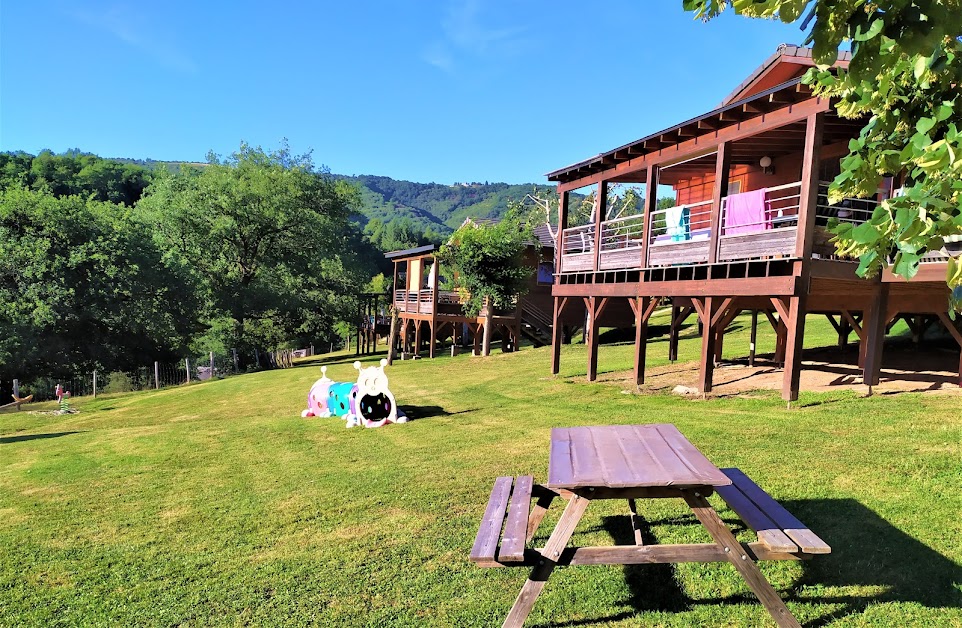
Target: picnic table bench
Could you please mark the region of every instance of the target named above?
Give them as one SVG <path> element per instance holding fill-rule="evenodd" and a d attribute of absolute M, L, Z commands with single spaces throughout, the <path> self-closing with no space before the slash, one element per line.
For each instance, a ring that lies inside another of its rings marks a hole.
<path fill-rule="evenodd" d="M 758 569 L 755 560 L 799 560 L 830 552 L 831 548 L 738 468 L 718 469 L 671 424 L 558 428 L 552 430 L 548 485 L 536 484 L 532 476 L 497 477 L 470 555 L 471 561 L 482 567 L 520 566 L 533 568 L 503 625 L 522 626 L 555 566 L 598 564 L 618 565 L 652 563 L 731 562 L 780 627 L 800 625 Z M 682 498 L 715 542 L 691 544 L 647 545 L 642 541 L 636 500 L 646 498 Z M 597 499 L 627 499 L 635 545 L 568 547 L 568 542 L 589 503 Z M 740 544 L 705 497 L 715 491 L 756 535 L 757 540 Z M 544 548 L 528 547 L 553 500 L 566 500 L 566 506 Z"/>

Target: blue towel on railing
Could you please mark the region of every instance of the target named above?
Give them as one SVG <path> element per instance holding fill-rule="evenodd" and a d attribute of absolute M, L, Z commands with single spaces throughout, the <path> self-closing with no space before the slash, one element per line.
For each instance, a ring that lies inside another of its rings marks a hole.
<path fill-rule="evenodd" d="M 682 205 L 665 209 L 666 233 L 671 239 L 671 241 L 685 241 L 690 239 L 690 210 L 687 206 Z"/>

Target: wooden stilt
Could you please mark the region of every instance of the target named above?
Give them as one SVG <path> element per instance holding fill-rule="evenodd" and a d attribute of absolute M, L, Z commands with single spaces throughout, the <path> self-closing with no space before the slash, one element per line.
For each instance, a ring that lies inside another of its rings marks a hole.
<path fill-rule="evenodd" d="M 750 338 L 749 355 L 749 367 L 755 367 L 755 358 L 757 335 L 758 310 L 752 310 Z"/>
<path fill-rule="evenodd" d="M 649 297 L 638 297 L 636 300 L 635 310 L 636 322 L 635 357 L 634 371 L 636 386 L 644 383 L 645 379 L 645 370 L 648 320 L 650 315 L 648 312 L 652 299 Z"/>
<path fill-rule="evenodd" d="M 589 346 L 588 353 L 587 379 L 589 382 L 597 380 L 598 341 L 598 320 L 597 305 L 599 298 L 592 296 L 589 300 L 589 319 L 590 317 L 588 341 Z"/>
<path fill-rule="evenodd" d="M 420 355 L 421 349 L 421 335 L 422 321 L 416 320 L 414 322 L 415 326 L 415 330 L 414 347 L 413 353 L 416 355 Z"/>
<path fill-rule="evenodd" d="M 563 339 L 563 334 L 562 315 L 564 307 L 567 303 L 567 298 L 558 297 L 554 297 L 553 302 L 552 341 L 552 360 L 551 367 L 553 375 L 557 375 L 560 371 L 560 358 L 561 346 Z"/>
<path fill-rule="evenodd" d="M 717 297 L 705 297 L 701 305 L 695 298 L 692 302 L 696 304 L 702 328 L 702 350 L 698 391 L 708 394 L 712 389 L 716 336 L 711 322 L 711 318 L 717 303 Z"/>
<path fill-rule="evenodd" d="M 786 322 L 781 315 L 779 315 L 778 324 L 776 332 L 776 346 L 774 360 L 780 366 L 784 366 L 785 358 L 785 348 L 787 329 Z"/>
<path fill-rule="evenodd" d="M 669 331 L 669 353 L 668 358 L 671 363 L 677 360 L 678 338 L 678 325 L 676 324 L 676 320 L 679 314 L 680 307 L 673 304 L 672 306 L 671 319 L 671 325 Z"/>
<path fill-rule="evenodd" d="M 430 334 L 430 338 L 429 357 L 433 359 L 435 356 L 435 350 L 437 342 L 437 324 L 432 321 L 427 324 L 429 324 Z"/>
<path fill-rule="evenodd" d="M 801 372 L 806 309 L 806 298 L 803 292 L 803 295 L 790 297 L 788 311 L 789 315 L 786 321 L 785 362 L 785 369 L 783 374 L 782 397 L 785 401 L 797 401 L 799 394 L 800 372 Z"/>
<path fill-rule="evenodd" d="M 880 374 L 880 368 L 886 325 L 888 321 L 887 312 L 887 305 L 889 288 L 887 284 L 880 283 L 863 323 L 863 327 L 865 338 L 865 344 L 863 371 L 863 383 L 870 387 L 878 385 Z"/>

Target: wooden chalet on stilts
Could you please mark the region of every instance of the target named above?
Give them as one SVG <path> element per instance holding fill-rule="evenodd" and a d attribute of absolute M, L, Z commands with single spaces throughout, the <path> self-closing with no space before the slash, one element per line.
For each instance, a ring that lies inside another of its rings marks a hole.
<path fill-rule="evenodd" d="M 810 49 L 783 45 L 715 110 L 547 175 L 559 189 L 558 271 L 554 282 L 552 373 L 559 373 L 562 323 L 587 319 L 588 380 L 597 379 L 599 325 L 618 326 L 619 312 L 631 311 L 636 329 L 635 381 L 644 383 L 648 319 L 661 301 L 672 305 L 668 357 L 676 359 L 679 327 L 691 314 L 698 317 L 702 338 L 699 390 L 710 393 L 716 359 L 720 357 L 726 328 L 741 311 L 753 312 L 751 355 L 759 312 L 777 329 L 776 362 L 784 362 L 783 399 L 797 400 L 806 314 L 826 315 L 838 332 L 840 346 L 855 332 L 860 342 L 859 361 L 865 385 L 877 385 L 884 337 L 893 322 L 903 317 L 915 332 L 934 321 L 942 324 L 962 347 L 962 334 L 949 317 L 945 250 L 927 253 L 919 273 L 909 282 L 886 272 L 872 281 L 856 277 L 857 261 L 837 258 L 829 229 L 830 219 L 859 223 L 868 219 L 879 202 L 899 193 L 899 180 L 887 180 L 874 197 L 827 204 L 827 185 L 840 171 L 840 159 L 848 153 L 849 140 L 857 137 L 865 121 L 839 118 L 832 100 L 815 97 L 799 78 L 812 64 Z M 600 208 L 605 208 L 610 183 L 647 184 L 644 213 L 607 220 L 604 211 L 596 211 L 593 224 L 568 227 L 568 193 L 595 185 Z M 657 209 L 657 185 L 670 185 L 675 191 L 675 207 Z M 844 53 L 837 65 L 846 67 L 849 57 Z"/>
<path fill-rule="evenodd" d="M 487 307 L 476 316 L 465 314 L 460 297 L 455 291 L 442 289 L 443 273 L 434 244 L 385 254 L 394 264 L 394 305 L 398 312 L 400 329 L 398 349 L 407 355 L 420 355 L 423 344 L 427 344 L 428 356 L 433 358 L 442 340 L 449 338 L 453 347 L 472 346 L 476 355 L 488 355 L 494 334 L 500 335 L 503 350 L 518 350 L 523 335 L 536 345 L 548 345 L 551 340 L 551 315 L 554 261 L 554 243 L 545 224 L 534 231 L 540 246 L 530 245 L 525 252 L 525 263 L 533 269 L 526 294 L 518 298 L 515 307 L 507 311 L 493 312 Z M 484 334 L 486 323 L 490 323 L 490 334 Z"/>

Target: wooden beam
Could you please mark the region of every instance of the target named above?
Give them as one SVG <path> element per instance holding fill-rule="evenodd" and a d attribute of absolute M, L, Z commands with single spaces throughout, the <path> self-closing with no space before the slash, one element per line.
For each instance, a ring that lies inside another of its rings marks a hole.
<path fill-rule="evenodd" d="M 799 218 L 796 234 L 796 243 L 795 256 L 803 261 L 803 275 L 807 276 L 814 242 L 814 232 L 819 181 L 820 152 L 823 141 L 824 123 L 825 115 L 822 111 L 809 115 L 806 122 L 806 136 L 802 164 L 802 172 L 800 196 Z"/>
<path fill-rule="evenodd" d="M 789 298 L 789 315 L 786 319 L 786 346 L 785 367 L 783 375 L 782 396 L 783 400 L 790 402 L 797 401 L 799 394 L 805 324 L 806 306 L 807 294 L 803 293 Z"/>
<path fill-rule="evenodd" d="M 888 284 L 880 283 L 876 294 L 866 315 L 865 326 L 863 383 L 870 387 L 877 385 L 880 379 L 880 365 L 884 342 L 885 332 L 887 303 L 889 288 Z"/>
<path fill-rule="evenodd" d="M 563 328 L 562 330 L 561 316 L 564 305 L 567 301 L 567 297 L 563 298 L 555 297 L 553 299 L 552 340 L 552 352 L 551 371 L 554 376 L 560 373 L 560 357 L 561 347 L 563 340 L 562 336 Z"/>
<path fill-rule="evenodd" d="M 638 303 L 633 306 L 635 313 L 635 323 L 636 327 L 635 348 L 634 375 L 637 387 L 644 383 L 645 377 L 647 334 L 647 326 L 648 320 L 646 313 L 650 301 L 658 301 L 649 297 L 640 297 L 633 299 L 629 301 Z"/>
<path fill-rule="evenodd" d="M 718 147 L 718 151 L 716 155 L 715 180 L 712 201 L 712 205 L 710 209 L 710 229 L 708 255 L 708 263 L 713 263 L 717 261 L 719 237 L 721 228 L 721 203 L 723 198 L 728 195 L 728 186 L 731 158 L 731 143 L 723 142 Z"/>
<path fill-rule="evenodd" d="M 644 312 L 643 317 L 644 321 L 647 322 L 656 309 L 659 303 L 659 298 L 652 298 L 649 302 L 647 307 Z"/>
<path fill-rule="evenodd" d="M 716 336 L 715 331 L 710 323 L 714 310 L 717 306 L 717 297 L 706 297 L 699 310 L 703 321 L 702 332 L 702 346 L 700 370 L 698 387 L 700 392 L 707 394 L 712 391 Z M 697 300 L 693 299 L 693 303 L 697 303 Z"/>
<path fill-rule="evenodd" d="M 644 202 L 644 221 L 642 235 L 642 245 L 640 253 L 642 269 L 648 266 L 648 252 L 649 244 L 652 240 L 651 233 L 653 216 L 653 212 L 657 210 L 657 190 L 658 180 L 660 176 L 660 170 L 659 166 L 653 164 L 648 166 L 647 170 L 646 185 L 646 196 Z"/>
<path fill-rule="evenodd" d="M 854 317 L 852 315 L 848 310 L 842 308 L 841 314 L 845 319 L 848 323 L 851 328 L 855 331 L 860 340 L 864 340 L 864 333 L 859 321 Z"/>
<path fill-rule="evenodd" d="M 599 269 L 601 240 L 601 225 L 605 217 L 607 210 L 607 202 L 608 188 L 607 181 L 602 180 L 598 184 L 598 191 L 596 200 L 597 206 L 594 219 L 594 264 L 593 268 L 596 273 Z"/>
<path fill-rule="evenodd" d="M 718 306 L 717 312 L 714 313 L 711 318 L 710 325 L 714 327 L 716 326 L 732 303 L 733 299 L 732 297 L 727 297 L 722 301 L 720 306 Z"/>
<path fill-rule="evenodd" d="M 587 381 L 591 382 L 595 381 L 597 377 L 598 345 L 598 333 L 599 329 L 598 318 L 597 297 L 593 296 L 589 298 L 589 304 L 591 314 L 590 319 L 590 332 L 588 354 Z"/>
<path fill-rule="evenodd" d="M 789 317 L 789 312 L 781 298 L 772 297 L 770 300 L 775 308 L 778 312 L 781 321 L 787 321 Z"/>

